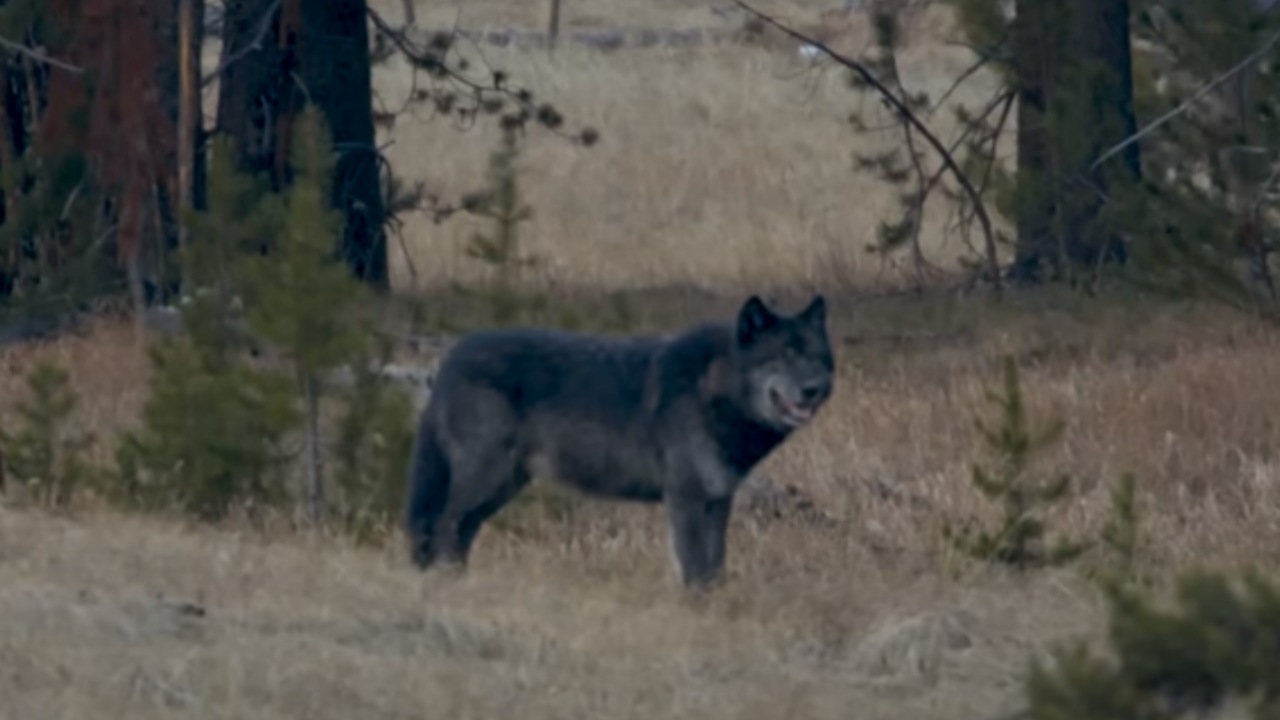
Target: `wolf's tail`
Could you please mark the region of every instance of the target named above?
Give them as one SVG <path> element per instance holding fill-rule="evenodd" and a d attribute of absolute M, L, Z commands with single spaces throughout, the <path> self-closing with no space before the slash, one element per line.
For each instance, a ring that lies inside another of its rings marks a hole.
<path fill-rule="evenodd" d="M 438 521 L 444 511 L 449 494 L 451 475 L 448 460 L 440 444 L 434 424 L 430 418 L 424 418 L 416 434 L 412 458 L 405 512 L 405 528 L 409 541 L 412 560 L 417 567 L 425 569 L 435 561 L 436 555 L 433 539 Z"/>

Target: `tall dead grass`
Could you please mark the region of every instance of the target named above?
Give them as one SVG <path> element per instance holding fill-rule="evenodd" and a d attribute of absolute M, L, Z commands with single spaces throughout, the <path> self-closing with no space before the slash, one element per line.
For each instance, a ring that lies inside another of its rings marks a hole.
<path fill-rule="evenodd" d="M 1271 539 L 1280 520 L 1280 481 L 1274 453 L 1278 333 L 1212 310 L 998 307 L 969 302 L 936 306 L 837 299 L 832 312 L 842 350 L 837 393 L 821 419 L 765 464 L 758 474 L 809 492 L 830 522 L 757 516 L 743 509 L 733 518 L 728 584 L 701 602 L 683 597 L 671 578 L 660 509 L 585 501 L 564 519 L 545 518 L 524 531 L 486 530 L 467 575 L 420 574 L 409 568 L 398 540 L 381 549 L 355 548 L 341 538 L 264 533 L 235 525 L 217 529 L 88 509 L 64 519 L 0 506 L 0 717 L 186 716 L 191 717 L 406 717 L 447 712 L 450 717 L 704 717 L 988 717 L 1017 706 L 1024 662 L 1057 640 L 1099 633 L 1099 604 L 1086 583 L 1071 570 L 1019 579 L 965 565 L 940 538 L 943 520 L 992 515 L 967 482 L 979 445 L 971 420 L 998 379 L 996 359 L 1005 352 L 1020 356 L 1032 418 L 1064 417 L 1065 439 L 1040 467 L 1069 472 L 1080 481 L 1080 496 L 1049 519 L 1052 528 L 1076 537 L 1094 534 L 1108 515 L 1110 483 L 1125 469 L 1138 475 L 1143 524 L 1140 563 L 1158 577 L 1193 563 L 1226 567 L 1242 562 L 1274 564 Z M 21 373 L 40 357 L 54 356 L 70 367 L 88 422 L 103 435 L 135 423 L 146 370 L 122 325 L 86 337 L 4 352 L 0 396 L 9 407 Z M 700 304 L 687 307 L 670 325 L 708 313 Z"/>
<path fill-rule="evenodd" d="M 854 154 L 872 154 L 903 145 L 901 133 L 875 100 L 848 89 L 843 71 L 829 64 L 814 66 L 790 49 L 722 44 L 688 49 L 638 48 L 604 52 L 565 42 L 555 54 L 464 43 L 457 50 L 477 67 L 501 68 L 578 123 L 601 129 L 603 141 L 592 149 L 577 148 L 545 133 L 531 132 L 521 163 L 524 196 L 536 213 L 521 234 L 522 247 L 542 261 L 532 279 L 559 286 L 591 289 L 683 285 L 720 290 L 745 286 L 824 286 L 900 282 L 902 270 L 868 253 L 880 222 L 896 218 L 898 189 L 873 174 L 854 170 Z M 381 137 L 396 172 L 447 199 L 481 187 L 488 154 L 499 141 L 491 122 L 460 131 L 446 118 L 406 115 Z M 478 220 L 456 216 L 441 226 L 421 214 L 407 216 L 402 239 L 392 248 L 394 282 L 401 288 L 432 289 L 473 276 L 482 269 L 462 251 Z M 974 59 L 968 50 L 946 43 L 952 32 L 946 9 L 936 5 L 913 17 L 901 58 L 903 82 L 911 90 L 939 100 Z M 707 6 L 679 4 L 583 6 L 567 3 L 565 22 L 669 27 L 731 25 L 742 19 L 717 17 Z M 420 9 L 419 25 L 482 30 L 495 27 L 543 28 L 540 5 L 461 3 Z M 928 207 L 921 234 L 926 257 L 944 268 L 969 251 L 954 231 L 946 231 L 950 208 L 938 202 Z M 958 133 L 951 111 L 960 104 L 975 109 L 985 104 L 996 87 L 993 76 L 980 72 L 960 87 L 928 121 L 947 143 Z M 413 87 L 404 61 L 396 59 L 375 71 L 375 90 L 385 108 L 399 108 Z M 869 47 L 872 38 L 865 10 L 841 20 L 830 44 L 853 54 Z M 822 23 L 822 4 L 761 3 L 760 8 L 801 27 Z M 859 134 L 847 121 L 854 110 L 887 129 Z M 397 3 L 379 4 L 390 17 L 399 17 Z"/>
<path fill-rule="evenodd" d="M 836 396 L 818 421 L 759 469 L 758 475 L 804 489 L 831 522 L 736 513 L 731 531 L 728 583 L 717 593 L 695 602 L 673 587 L 659 509 L 588 501 L 564 519 L 545 519 L 531 534 L 487 529 L 465 576 L 423 575 L 409 569 L 403 547 L 358 548 L 341 538 L 204 527 L 89 508 L 61 518 L 0 505 L 0 719 L 122 717 L 261 718 L 564 717 L 921 718 L 992 717 L 1018 706 L 1025 661 L 1057 640 L 1100 631 L 1098 601 L 1072 570 L 1019 579 L 962 565 L 939 537 L 943 520 L 992 514 L 967 483 L 979 443 L 972 422 L 1006 352 L 1019 356 L 1032 417 L 1066 419 L 1066 436 L 1042 467 L 1069 472 L 1081 482 L 1079 497 L 1050 520 L 1051 527 L 1076 536 L 1093 534 L 1107 516 L 1109 484 L 1125 469 L 1137 473 L 1143 525 L 1141 563 L 1159 574 L 1190 564 L 1272 563 L 1280 509 L 1274 410 L 1280 403 L 1280 334 L 1217 311 L 1016 299 L 1003 307 L 967 301 L 876 301 L 832 295 L 832 315 L 841 358 Z M 731 296 L 652 297 L 638 308 L 645 329 L 664 329 L 731 311 L 743 287 L 872 283 L 879 269 L 861 250 L 892 205 L 892 190 L 850 170 L 849 152 L 896 136 L 857 136 L 840 121 L 855 102 L 832 73 L 788 79 L 793 60 L 745 48 L 599 53 L 564 48 L 554 59 L 486 49 L 490 61 L 606 135 L 601 147 L 581 152 L 537 136 L 529 142 L 524 188 L 538 215 L 523 239 L 542 258 L 541 281 L 585 290 L 685 284 L 732 291 Z M 96 459 L 107 463 L 113 434 L 138 422 L 148 370 L 125 324 L 103 323 L 86 336 L 0 351 L 0 423 L 8 420 L 24 374 L 41 357 L 67 366 L 82 400 L 79 420 L 105 439 Z M 492 134 L 403 119 L 390 136 L 395 169 L 448 195 L 478 185 Z M 396 263 L 398 285 L 425 289 L 472 272 L 459 252 L 469 221 L 438 227 L 410 217 L 404 254 Z M 906 51 L 907 84 L 936 95 L 966 60 L 938 42 Z M 674 3 L 586 7 L 569 0 L 566 16 L 595 14 L 638 24 L 663 24 L 664 13 L 701 13 Z M 537 20 L 534 6 L 473 3 L 430 10 L 441 17 L 463 7 L 462 25 Z M 407 85 L 395 66 L 379 71 L 378 90 L 392 97 Z M 932 258 L 949 250 L 936 213 L 925 228 Z"/>
<path fill-rule="evenodd" d="M 483 83 L 487 68 L 505 71 L 512 85 L 527 87 L 575 123 L 600 129 L 602 142 L 586 150 L 536 129 L 529 134 L 520 164 L 524 198 L 535 213 L 522 227 L 521 246 L 540 263 L 525 279 L 539 285 L 582 290 L 686 286 L 718 291 L 745 286 L 768 287 L 898 285 L 912 274 L 898 257 L 888 260 L 869 253 L 881 221 L 897 219 L 899 190 L 872 172 L 856 170 L 854 158 L 903 146 L 902 132 L 875 98 L 851 91 L 841 68 L 800 58 L 792 42 L 710 44 L 686 48 L 627 48 L 606 52 L 566 41 L 554 54 L 459 40 L 455 51 Z M 430 192 L 447 201 L 482 187 L 488 156 L 500 139 L 495 123 L 480 122 L 466 129 L 424 107 L 401 113 L 392 129 L 380 129 L 378 141 L 393 171 L 408 183 L 423 181 Z M 899 66 L 905 87 L 944 102 L 926 120 L 948 145 L 959 135 L 953 109 L 985 107 L 999 85 L 990 73 L 980 70 L 956 89 L 951 86 L 974 62 L 973 54 L 957 44 L 948 8 L 932 3 L 908 14 Z M 435 291 L 485 270 L 463 250 L 481 221 L 462 214 L 436 225 L 427 213 L 409 212 L 389 252 L 393 285 L 405 291 Z M 713 6 L 671 2 L 585 5 L 566 1 L 563 14 L 566 35 L 578 27 L 738 28 L 744 13 L 712 12 Z M 834 49 L 855 54 L 870 48 L 872 39 L 868 10 L 833 14 L 833 6 L 809 0 L 776 0 L 752 5 L 795 27 L 827 37 Z M 544 5 L 487 1 L 416 6 L 419 28 L 545 30 Z M 930 263 L 945 269 L 975 252 L 953 228 L 952 208 L 937 200 L 925 209 L 920 242 Z M 383 111 L 399 111 L 418 86 L 404 59 L 397 56 L 374 70 L 375 104 Z M 370 5 L 394 24 L 404 19 L 400 0 L 376 0 Z M 203 89 L 206 126 L 213 128 L 218 88 L 216 80 Z M 206 44 L 203 63 L 209 72 L 217 65 L 221 45 L 214 39 Z M 879 131 L 857 132 L 847 120 L 855 110 Z M 937 167 L 937 157 L 927 157 L 925 167 Z"/>

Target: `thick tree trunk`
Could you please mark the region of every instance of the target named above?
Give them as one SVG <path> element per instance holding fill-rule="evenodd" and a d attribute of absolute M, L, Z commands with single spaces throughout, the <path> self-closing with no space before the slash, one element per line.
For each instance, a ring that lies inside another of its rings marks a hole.
<path fill-rule="evenodd" d="M 383 229 L 384 213 L 379 181 L 379 163 L 373 119 L 370 56 L 366 0 L 303 0 L 303 34 L 297 52 L 303 83 L 311 101 L 319 105 L 327 116 L 339 154 L 333 186 L 334 206 L 342 210 L 346 218 L 343 255 L 355 275 L 378 289 L 386 289 L 388 284 L 386 240 Z"/>
<path fill-rule="evenodd" d="M 1050 186 L 1049 143 L 1045 125 L 1046 98 L 1052 73 L 1046 71 L 1055 60 L 1047 43 L 1046 0 L 1017 0 L 1015 11 L 1013 51 L 1016 58 L 1017 174 L 1020 180 L 1015 211 L 1017 240 L 1014 266 L 1011 273 L 1014 280 L 1031 281 L 1039 278 L 1042 263 L 1053 258 L 1053 236 L 1050 225 L 1053 208 L 1053 194 Z"/>
<path fill-rule="evenodd" d="M 1084 3 L 1092 12 L 1085 18 L 1094 18 L 1092 23 L 1087 22 L 1082 31 L 1083 38 L 1094 37 L 1099 43 L 1095 50 L 1096 54 L 1114 74 L 1115 84 L 1113 91 L 1116 104 L 1113 108 L 1101 108 L 1106 112 L 1113 114 L 1120 126 L 1117 142 L 1136 133 L 1137 129 L 1134 101 L 1130 15 L 1130 0 L 1088 0 Z M 1141 180 L 1141 156 L 1139 143 L 1132 143 L 1119 153 L 1124 167 L 1130 179 Z"/>
<path fill-rule="evenodd" d="M 11 66 L 0 67 L 0 171 L 7 171 L 15 165 L 20 152 L 18 143 L 23 136 L 23 99 L 13 78 Z M 15 293 L 22 261 L 20 240 L 11 234 L 8 241 L 0 244 L 0 308 L 7 307 L 7 300 Z M 19 190 L 15 187 L 9 190 L 0 190 L 0 226 L 12 221 L 16 222 L 16 211 Z M 0 311 L 0 325 L 6 320 L 4 311 Z"/>
<path fill-rule="evenodd" d="M 1088 134 L 1087 152 L 1082 156 L 1071 157 L 1068 170 L 1087 179 L 1083 191 L 1072 194 L 1082 202 L 1068 205 L 1073 209 L 1065 224 L 1073 261 L 1096 264 L 1105 262 L 1124 263 L 1128 256 L 1127 249 L 1116 228 L 1098 222 L 1099 214 L 1121 184 L 1130 184 L 1140 180 L 1140 145 L 1132 142 L 1116 157 L 1090 171 L 1090 165 L 1103 153 L 1136 132 L 1134 109 L 1128 0 L 1075 0 L 1074 35 L 1069 52 L 1079 58 L 1078 75 L 1073 90 L 1085 109 L 1085 124 L 1094 130 Z"/>
<path fill-rule="evenodd" d="M 225 5 L 223 43 L 224 66 L 219 79 L 218 106 L 216 120 L 217 130 L 233 139 L 238 157 L 237 165 L 244 171 L 256 174 L 271 172 L 274 153 L 273 131 L 287 74 L 284 70 L 283 53 L 275 41 L 279 18 L 280 3 L 273 0 L 227 0 Z"/>
<path fill-rule="evenodd" d="M 1120 235 L 1099 215 L 1108 202 L 1112 202 L 1116 183 L 1140 180 L 1139 144 L 1133 144 L 1094 171 L 1089 168 L 1098 155 L 1135 132 L 1128 0 L 1017 0 L 1013 53 L 1017 60 L 1019 201 L 1017 207 L 1017 249 L 1012 275 L 1019 280 L 1038 281 L 1049 267 L 1054 279 L 1073 277 L 1080 271 L 1090 272 L 1103 262 L 1125 263 L 1128 254 Z"/>
<path fill-rule="evenodd" d="M 333 184 L 333 205 L 344 213 L 346 226 L 340 252 L 354 275 L 380 290 L 388 287 L 386 247 L 373 119 L 366 0 L 284 0 L 277 5 L 273 0 L 230 0 L 227 4 L 224 46 L 230 54 L 255 42 L 267 13 L 275 8 L 270 29 L 260 41 L 261 49 L 249 53 L 225 70 L 219 92 L 218 128 L 235 140 L 242 169 L 270 173 L 278 188 L 288 183 L 288 135 L 292 117 L 307 101 L 318 106 L 326 115 L 339 156 Z"/>

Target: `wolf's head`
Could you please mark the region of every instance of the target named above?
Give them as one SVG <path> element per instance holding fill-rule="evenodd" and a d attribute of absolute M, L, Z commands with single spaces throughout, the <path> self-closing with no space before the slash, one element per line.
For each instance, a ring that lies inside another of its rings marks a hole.
<path fill-rule="evenodd" d="M 823 295 L 816 295 L 805 309 L 792 316 L 776 314 L 756 296 L 750 297 L 740 309 L 736 324 L 736 370 L 741 381 L 748 410 L 757 420 L 780 430 L 789 431 L 808 423 L 831 395 L 834 376 L 834 363 L 826 326 L 826 304 Z"/>

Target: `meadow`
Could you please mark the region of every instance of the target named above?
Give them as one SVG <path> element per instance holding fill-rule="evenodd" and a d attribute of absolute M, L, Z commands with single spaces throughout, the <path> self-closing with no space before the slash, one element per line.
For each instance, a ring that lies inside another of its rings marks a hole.
<path fill-rule="evenodd" d="M 1017 357 L 1033 425 L 1063 419 L 1065 435 L 1035 466 L 1037 474 L 1070 473 L 1077 492 L 1048 519 L 1053 533 L 1093 538 L 1111 513 L 1110 491 L 1123 471 L 1137 476 L 1141 524 L 1139 564 L 1158 588 L 1182 567 L 1257 564 L 1273 569 L 1280 510 L 1280 471 L 1275 458 L 1280 332 L 1222 308 L 1110 295 L 1089 299 L 1058 292 L 1015 293 L 998 303 L 980 292 L 892 293 L 903 279 L 863 250 L 894 201 L 894 188 L 852 169 L 851 153 L 889 146 L 897 134 L 856 134 L 843 119 L 860 101 L 834 72 L 808 68 L 787 48 L 731 47 L 598 51 L 566 45 L 551 56 L 484 47 L 485 58 L 603 133 L 599 147 L 581 150 L 532 133 L 524 157 L 524 195 L 536 212 L 521 239 L 543 259 L 529 280 L 564 302 L 589 307 L 603 293 L 630 292 L 636 330 L 671 331 L 691 321 L 728 316 L 747 292 L 766 292 L 789 311 L 814 290 L 828 294 L 839 362 L 836 394 L 820 418 L 762 466 L 751 485 L 796 488 L 769 508 L 741 502 L 731 525 L 727 583 L 706 598 L 687 597 L 674 585 L 660 509 L 581 501 L 481 535 L 466 575 L 415 572 L 399 539 L 372 548 L 338 535 L 125 514 L 100 506 L 49 514 L 0 502 L 0 718 L 246 718 L 814 718 L 994 720 L 1020 708 L 1027 663 L 1070 638 L 1098 638 L 1105 629 L 1102 602 L 1079 567 L 1018 574 L 966 561 L 942 537 L 945 523 L 998 514 L 970 485 L 971 465 L 985 458 L 974 420 L 995 415 L 986 393 L 999 385 L 999 358 Z M 69 369 L 81 403 L 78 422 L 105 439 L 138 422 L 149 370 L 128 322 L 103 320 L 84 335 L 0 350 L 0 418 L 22 394 L 22 374 L 42 358 Z M 496 132 L 404 117 L 386 135 L 397 171 L 448 194 L 479 185 Z M 478 226 L 465 217 L 441 225 L 410 216 L 392 252 L 398 294 L 439 299 L 446 282 L 477 272 L 461 245 Z M 906 84 L 939 95 L 968 63 L 967 54 L 948 44 L 945 14 L 922 13 L 903 55 Z M 718 17 L 703 7 L 664 1 L 617 7 L 566 1 L 565 22 L 702 26 Z M 418 8 L 418 24 L 538 27 L 543 8 L 476 0 Z M 922 243 L 938 265 L 959 250 L 941 203 L 929 215 Z M 820 22 L 823 7 L 781 2 L 759 8 L 799 22 Z M 408 79 L 394 63 L 376 72 L 379 94 L 405 93 Z M 857 50 L 869 36 L 856 22 L 832 43 Z M 995 80 L 979 78 L 954 100 L 979 102 Z M 110 462 L 109 441 L 94 458 Z"/>

